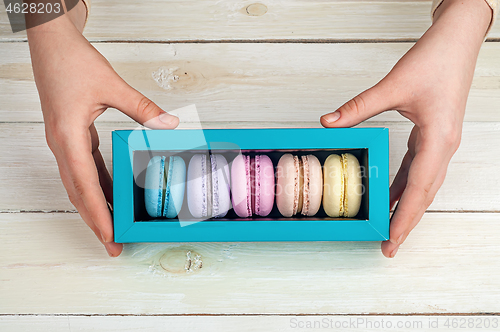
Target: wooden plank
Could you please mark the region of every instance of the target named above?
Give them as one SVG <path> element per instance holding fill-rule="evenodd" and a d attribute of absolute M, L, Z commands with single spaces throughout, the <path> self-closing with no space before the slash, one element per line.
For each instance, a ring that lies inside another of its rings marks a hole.
<path fill-rule="evenodd" d="M 296 0 L 283 2 L 279 0 L 253 1 L 226 0 L 214 2 L 209 0 L 173 1 L 152 0 L 139 3 L 135 1 L 103 0 L 93 0 L 90 18 L 84 34 L 91 41 L 135 41 L 139 40 L 154 41 L 176 41 L 251 40 L 382 40 L 415 39 L 420 37 L 431 24 L 430 11 L 431 1 L 346 1 Z M 0 16 L 0 41 L 25 40 L 25 33 L 12 34 L 6 14 L 3 10 Z M 489 38 L 498 38 L 500 34 L 500 26 L 497 25 L 490 34 Z"/>
<path fill-rule="evenodd" d="M 266 121 L 273 122 L 286 121 L 302 122 L 318 121 L 321 115 L 338 107 L 357 94 L 373 85 L 386 75 L 401 56 L 411 47 L 412 43 L 366 44 L 163 44 L 112 44 L 94 44 L 109 60 L 126 81 L 167 110 L 171 110 L 194 103 L 198 108 L 202 121 Z M 37 91 L 33 81 L 27 43 L 0 43 L 0 121 L 42 121 Z M 481 51 L 466 114 L 466 121 L 500 121 L 500 84 L 500 43 L 486 43 Z M 130 121 L 126 116 L 115 110 L 108 110 L 98 121 Z M 374 118 L 375 121 L 408 121 L 396 112 L 388 112 Z M 165 80 L 158 84 L 152 75 L 159 72 L 165 73 Z M 174 81 L 174 75 L 179 77 Z"/>
<path fill-rule="evenodd" d="M 0 153 L 1 157 L 0 162 L 0 184 L 0 211 L 17 211 L 22 210 L 37 211 L 74 210 L 67 198 L 66 193 L 60 181 L 55 159 L 46 145 L 44 137 L 44 128 L 42 124 L 6 123 L 0 125 Z M 497 149 L 487 149 L 488 146 L 495 147 L 500 146 L 500 123 L 465 123 L 461 147 L 453 158 L 448 170 L 447 178 L 429 209 L 435 211 L 499 211 L 500 193 L 498 189 L 500 185 L 500 155 Z M 390 130 L 390 176 L 391 182 L 406 151 L 406 142 L 412 126 L 407 123 L 371 123 L 372 126 L 387 126 Z M 293 122 L 271 123 L 262 122 L 252 123 L 204 123 L 203 128 L 284 127 L 320 127 L 317 123 L 308 122 L 302 123 Z M 101 135 L 101 149 L 108 166 L 111 166 L 111 152 L 110 131 L 114 129 L 127 128 L 135 128 L 125 123 L 100 123 L 97 127 Z M 182 128 L 192 128 L 191 123 L 182 124 Z"/>
<path fill-rule="evenodd" d="M 500 312 L 500 278 L 495 278 L 500 268 L 500 246 L 497 235 L 500 231 L 500 213 L 427 213 L 393 260 L 381 256 L 379 242 L 320 242 L 129 244 L 117 259 L 110 259 L 94 235 L 75 213 L 0 213 L 0 312 L 4 314 L 78 314 L 85 315 L 116 314 L 150 315 L 163 314 L 355 314 L 377 313 L 392 314 L 463 313 Z M 199 253 L 203 263 L 202 268 L 188 274 L 184 267 L 188 251 Z"/>
<path fill-rule="evenodd" d="M 475 315 L 457 316 L 414 315 L 410 316 L 378 316 L 357 315 L 349 316 L 345 315 L 323 316 L 184 316 L 71 316 L 67 315 L 57 316 L 10 316 L 0 316 L 0 328 L 6 332 L 30 332 L 35 329 L 45 331 L 57 332 L 76 331 L 126 331 L 139 330 L 151 332 L 163 332 L 167 330 L 171 332 L 191 330 L 211 332 L 236 331 L 246 332 L 277 331 L 293 331 L 304 329 L 308 331 L 323 331 L 327 329 L 335 329 L 350 332 L 362 331 L 371 332 L 381 331 L 383 325 L 386 329 L 396 328 L 400 331 L 430 330 L 435 331 L 465 331 L 462 326 L 467 327 L 467 331 L 493 331 L 497 330 L 491 326 L 499 325 L 499 318 L 494 316 Z M 485 325 L 490 327 L 492 329 L 485 329 Z"/>

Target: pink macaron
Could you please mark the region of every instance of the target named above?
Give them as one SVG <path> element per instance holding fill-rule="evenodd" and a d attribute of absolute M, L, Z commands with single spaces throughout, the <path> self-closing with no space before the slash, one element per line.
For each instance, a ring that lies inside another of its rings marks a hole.
<path fill-rule="evenodd" d="M 287 153 L 282 156 L 278 162 L 277 169 L 276 204 L 279 211 L 285 217 L 290 217 L 300 213 L 306 216 L 314 216 L 320 208 L 322 199 L 323 185 L 323 174 L 321 165 L 317 157 L 313 155 L 298 156 Z"/>
<path fill-rule="evenodd" d="M 233 209 L 238 216 L 243 218 L 250 217 L 254 214 L 261 216 L 267 216 L 271 211 L 274 205 L 275 181 L 273 164 L 270 158 L 265 155 L 256 155 L 252 157 L 240 154 L 233 160 L 231 170 L 231 188 Z"/>

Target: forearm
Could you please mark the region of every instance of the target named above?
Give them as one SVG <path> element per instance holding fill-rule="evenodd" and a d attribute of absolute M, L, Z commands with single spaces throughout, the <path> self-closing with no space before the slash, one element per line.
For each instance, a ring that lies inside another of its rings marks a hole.
<path fill-rule="evenodd" d="M 44 113 L 44 119 L 47 120 L 45 111 L 55 107 L 51 102 L 57 102 L 58 98 L 53 98 L 54 94 L 48 93 L 56 91 L 60 95 L 67 94 L 71 89 L 67 86 L 62 86 L 57 83 L 58 78 L 65 76 L 69 66 L 79 66 L 91 60 L 81 58 L 82 50 L 92 48 L 77 26 L 79 21 L 84 20 L 86 13 L 78 12 L 78 5 L 83 5 L 81 1 L 70 12 L 42 24 L 34 26 L 27 30 L 27 34 L 35 82 L 38 89 L 39 95 Z M 38 19 L 26 15 L 27 23 L 31 25 L 30 19 Z M 74 11 L 73 17 L 68 14 Z M 78 13 L 83 14 L 78 17 Z M 75 21 L 71 18 L 77 18 Z M 52 98 L 48 98 L 49 94 Z"/>
<path fill-rule="evenodd" d="M 63 50 L 80 38 L 84 38 L 75 26 L 68 15 L 62 15 L 48 22 L 32 27 L 27 30 L 27 34 L 33 69 L 35 76 L 35 80 L 37 83 L 38 73 L 40 70 L 52 72 L 56 72 L 58 68 L 51 68 L 68 56 Z"/>
<path fill-rule="evenodd" d="M 494 13 L 492 9 L 485 0 L 444 0 L 434 12 L 433 19 L 433 26 L 438 25 L 449 35 L 453 35 L 457 38 L 463 37 L 462 41 L 466 42 L 474 40 L 476 45 L 475 46 L 480 46 L 492 21 Z"/>
<path fill-rule="evenodd" d="M 490 31 L 496 20 L 496 16 L 497 16 L 500 5 L 500 0 L 477 0 L 478 3 L 482 3 L 487 4 L 490 8 L 493 14 L 488 28 L 486 34 L 487 35 Z M 444 1 L 445 0 L 433 0 L 432 3 L 431 12 L 431 16 L 433 20 L 434 20 L 437 9 L 439 9 Z"/>
<path fill-rule="evenodd" d="M 31 14 L 29 13 L 25 15 L 26 25 L 28 27 L 27 32 L 28 40 L 30 41 L 48 33 L 60 33 L 64 30 L 72 30 L 76 29 L 81 34 L 83 30 L 87 16 L 87 9 L 85 4 L 80 0 L 70 11 L 66 11 L 64 0 L 61 2 L 63 5 L 64 14 L 47 22 L 41 24 L 37 24 L 37 20 L 40 20 L 40 16 L 45 14 Z M 28 4 L 31 0 L 25 0 Z"/>
<path fill-rule="evenodd" d="M 450 88 L 455 88 L 458 93 L 468 93 L 472 79 L 478 54 L 488 28 L 492 19 L 492 10 L 485 1 L 473 0 L 444 0 L 434 14 L 434 21 L 432 25 L 422 38 L 422 43 L 417 43 L 416 48 L 423 52 L 427 52 L 435 60 L 435 65 L 443 68 L 447 68 L 450 76 L 455 76 L 453 81 L 456 86 Z"/>

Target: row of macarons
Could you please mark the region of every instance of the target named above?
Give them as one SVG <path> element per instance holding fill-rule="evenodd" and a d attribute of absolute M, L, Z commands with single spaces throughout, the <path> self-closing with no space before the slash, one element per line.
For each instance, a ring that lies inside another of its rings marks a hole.
<path fill-rule="evenodd" d="M 355 156 L 349 153 L 328 155 L 323 166 L 313 154 L 299 156 L 288 153 L 282 155 L 275 168 L 271 159 L 266 154 L 248 155 L 239 153 L 229 165 L 223 154 L 196 154 L 191 157 L 187 169 L 183 158 L 176 156 L 156 156 L 151 158 L 147 166 L 145 178 L 145 205 L 147 213 L 154 218 L 162 217 L 175 218 L 181 209 L 185 195 L 190 214 L 195 218 L 222 218 L 232 208 L 239 217 L 268 216 L 275 204 L 283 217 L 291 217 L 295 215 L 314 216 L 319 210 L 322 204 L 326 214 L 331 217 L 355 217 L 360 209 L 363 189 L 359 162 Z"/>

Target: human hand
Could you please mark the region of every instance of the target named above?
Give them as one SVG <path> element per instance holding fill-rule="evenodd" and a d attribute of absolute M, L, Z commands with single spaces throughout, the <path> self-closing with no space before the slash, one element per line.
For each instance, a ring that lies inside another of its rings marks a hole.
<path fill-rule="evenodd" d="M 178 124 L 178 118 L 163 111 L 156 105 L 121 79 L 108 62 L 82 35 L 80 30 L 75 26 L 68 15 L 64 15 L 52 21 L 27 30 L 35 81 L 38 89 L 45 125 L 47 143 L 56 158 L 61 178 L 71 202 L 76 208 L 85 222 L 104 245 L 110 256 L 118 256 L 122 250 L 122 244 L 118 244 L 113 241 L 113 225 L 108 203 L 112 206 L 112 182 L 99 149 L 99 140 L 93 121 L 109 107 L 114 107 L 138 122 L 154 129 L 174 129 Z"/>
<path fill-rule="evenodd" d="M 390 239 L 381 243 L 382 253 L 387 257 L 394 257 L 399 247 L 405 240 L 410 232 L 418 223 L 444 181 L 448 165 L 453 155 L 459 147 L 466 103 L 473 76 L 477 56 L 492 15 L 491 10 L 485 1 L 467 0 L 445 0 L 435 13 L 433 24 L 421 38 L 398 62 L 385 78 L 374 86 L 358 95 L 334 112 L 321 116 L 321 124 L 326 127 L 350 127 L 387 110 L 396 110 L 414 123 L 408 142 L 408 149 L 390 188 L 390 209 L 399 201 L 398 205 L 391 219 L 390 230 Z"/>

